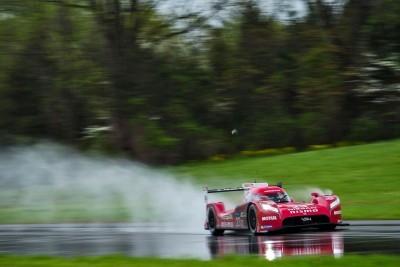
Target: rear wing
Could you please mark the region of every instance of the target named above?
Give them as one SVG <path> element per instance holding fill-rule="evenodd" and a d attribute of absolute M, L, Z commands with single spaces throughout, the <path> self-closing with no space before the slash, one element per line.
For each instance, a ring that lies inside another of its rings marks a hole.
<path fill-rule="evenodd" d="M 268 183 L 259 183 L 255 182 L 253 183 L 246 183 L 242 184 L 242 187 L 230 188 L 214 189 L 210 189 L 207 187 L 205 187 L 203 188 L 205 201 L 207 204 L 208 198 L 207 193 L 218 193 L 229 192 L 246 191 L 252 188 L 259 187 L 267 187 L 269 186 Z M 273 186 L 277 186 L 281 188 L 282 188 L 282 182 L 279 182 L 275 185 L 270 185 Z"/>
<path fill-rule="evenodd" d="M 242 187 L 232 188 L 215 189 L 208 189 L 208 187 L 206 187 L 205 186 L 204 191 L 206 191 L 206 193 L 217 193 L 228 192 L 243 191 L 246 189 Z"/>

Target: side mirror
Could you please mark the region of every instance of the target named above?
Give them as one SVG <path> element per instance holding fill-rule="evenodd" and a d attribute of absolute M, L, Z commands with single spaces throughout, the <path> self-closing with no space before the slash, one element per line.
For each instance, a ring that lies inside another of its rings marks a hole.
<path fill-rule="evenodd" d="M 321 195 L 317 192 L 313 192 L 312 191 L 311 196 L 316 197 L 317 197 Z"/>

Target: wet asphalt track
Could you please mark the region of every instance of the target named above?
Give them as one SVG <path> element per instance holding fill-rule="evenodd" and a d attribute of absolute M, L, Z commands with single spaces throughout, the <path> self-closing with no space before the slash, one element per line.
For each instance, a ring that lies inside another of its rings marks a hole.
<path fill-rule="evenodd" d="M 383 254 L 400 255 L 400 221 L 346 221 L 352 225 L 333 231 L 323 232 L 312 230 L 303 231 L 296 233 L 255 236 L 245 233 L 229 233 L 219 237 L 211 237 L 207 231 L 200 229 L 193 230 L 172 225 L 146 224 L 73 224 L 11 225 L 0 225 L 0 253 L 5 254 L 30 255 L 45 255 L 69 257 L 74 256 L 86 256 L 120 254 L 135 257 L 188 258 L 210 259 L 230 254 L 237 254 L 244 255 L 253 254 L 271 260 L 278 258 L 300 255 L 329 254 L 335 257 L 353 254 Z"/>

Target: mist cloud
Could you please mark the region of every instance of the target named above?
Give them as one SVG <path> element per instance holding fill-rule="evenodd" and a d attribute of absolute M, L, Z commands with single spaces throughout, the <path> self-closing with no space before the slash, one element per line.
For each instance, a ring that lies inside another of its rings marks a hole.
<path fill-rule="evenodd" d="M 202 228 L 205 216 L 205 208 L 202 188 L 193 186 L 187 179 L 178 179 L 169 173 L 152 169 L 146 166 L 124 159 L 116 159 L 84 155 L 76 151 L 56 144 L 44 143 L 29 147 L 14 147 L 0 152 L 0 206 L 17 208 L 13 210 L 15 216 L 21 215 L 23 220 L 36 219 L 43 222 L 87 220 L 92 221 L 113 221 L 122 218 L 130 222 L 172 223 L 180 225 Z"/>

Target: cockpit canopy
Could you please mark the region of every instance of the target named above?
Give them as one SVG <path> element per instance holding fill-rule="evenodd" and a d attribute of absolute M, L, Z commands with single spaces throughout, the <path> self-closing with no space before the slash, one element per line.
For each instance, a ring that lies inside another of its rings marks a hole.
<path fill-rule="evenodd" d="M 250 190 L 247 193 L 245 197 L 245 201 L 273 201 L 277 203 L 284 203 L 291 202 L 291 199 L 283 189 L 276 187 L 266 187 L 264 188 L 254 188 Z"/>

